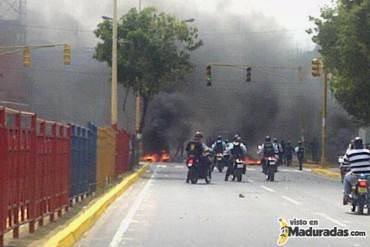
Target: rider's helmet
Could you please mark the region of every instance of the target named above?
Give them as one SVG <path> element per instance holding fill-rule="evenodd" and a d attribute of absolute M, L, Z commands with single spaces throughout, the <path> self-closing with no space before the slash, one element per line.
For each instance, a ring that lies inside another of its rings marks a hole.
<path fill-rule="evenodd" d="M 223 139 L 221 135 L 220 134 L 217 138 L 218 141 L 222 141 L 222 139 Z"/>
<path fill-rule="evenodd" d="M 241 137 L 237 134 L 235 134 L 233 138 L 233 140 L 234 142 L 240 138 Z"/>
<path fill-rule="evenodd" d="M 273 140 L 274 143 L 277 143 L 278 141 L 277 137 L 276 139 L 275 137 Z"/>
<path fill-rule="evenodd" d="M 235 136 L 234 139 L 234 143 L 238 145 L 242 142 L 240 141 L 242 141 L 240 136 Z"/>
<path fill-rule="evenodd" d="M 194 138 L 196 141 L 200 141 L 203 137 L 203 136 L 202 132 L 198 131 L 197 130 L 194 136 Z"/>
<path fill-rule="evenodd" d="M 226 139 L 224 140 L 226 144 L 230 142 L 228 141 L 230 140 Z"/>
<path fill-rule="evenodd" d="M 360 177 L 358 178 L 362 179 L 366 179 L 368 177 L 364 174 L 360 174 Z"/>
<path fill-rule="evenodd" d="M 357 149 L 362 149 L 363 147 L 363 139 L 360 137 L 356 137 L 353 142 L 354 144 L 354 148 Z"/>
<path fill-rule="evenodd" d="M 265 138 L 265 142 L 270 142 L 271 141 L 271 137 L 270 136 L 266 136 Z"/>

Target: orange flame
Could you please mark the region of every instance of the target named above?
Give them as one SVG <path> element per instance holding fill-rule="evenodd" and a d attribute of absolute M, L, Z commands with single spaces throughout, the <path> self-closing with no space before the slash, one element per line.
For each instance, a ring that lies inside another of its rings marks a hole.
<path fill-rule="evenodd" d="M 142 157 L 141 156 L 141 161 L 152 162 L 166 162 L 170 161 L 170 156 L 168 152 L 166 151 L 162 151 L 161 154 L 155 154 L 157 153 L 151 154 L 147 154 Z"/>
<path fill-rule="evenodd" d="M 252 157 L 246 157 L 245 159 L 245 163 L 248 165 L 261 165 L 261 160 L 250 158 Z"/>

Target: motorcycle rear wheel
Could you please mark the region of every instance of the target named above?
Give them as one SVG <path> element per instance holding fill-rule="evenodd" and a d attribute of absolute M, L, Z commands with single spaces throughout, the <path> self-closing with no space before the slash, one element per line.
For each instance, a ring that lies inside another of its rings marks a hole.
<path fill-rule="evenodd" d="M 364 210 L 365 199 L 364 196 L 360 196 L 358 199 L 358 212 L 361 216 L 363 214 Z"/>

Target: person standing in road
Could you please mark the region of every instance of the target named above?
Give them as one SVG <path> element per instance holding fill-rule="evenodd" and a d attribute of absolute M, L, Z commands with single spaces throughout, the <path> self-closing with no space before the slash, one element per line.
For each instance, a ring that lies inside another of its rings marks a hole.
<path fill-rule="evenodd" d="M 297 157 L 299 165 L 299 170 L 302 170 L 303 169 L 303 165 L 304 159 L 305 151 L 302 141 L 299 141 L 297 147 L 296 146 L 295 150 Z"/>
<path fill-rule="evenodd" d="M 274 138 L 273 143 L 274 147 L 275 145 L 275 150 L 276 150 L 275 154 L 278 158 L 278 160 L 277 164 L 280 165 L 282 164 L 282 157 L 283 149 L 281 144 L 279 143 L 277 138 Z"/>
<path fill-rule="evenodd" d="M 312 161 L 316 163 L 320 162 L 319 161 L 319 144 L 316 138 L 314 138 L 310 143 L 310 148 L 312 157 Z"/>
<path fill-rule="evenodd" d="M 288 167 L 292 165 L 292 162 L 294 150 L 293 146 L 292 146 L 290 141 L 288 141 L 285 147 L 284 152 L 284 158 L 285 162 Z"/>
<path fill-rule="evenodd" d="M 284 140 L 281 140 L 280 142 L 281 148 L 281 152 L 279 154 L 279 159 L 281 160 L 281 164 L 283 165 L 286 164 L 284 157 L 285 150 L 286 144 Z"/>

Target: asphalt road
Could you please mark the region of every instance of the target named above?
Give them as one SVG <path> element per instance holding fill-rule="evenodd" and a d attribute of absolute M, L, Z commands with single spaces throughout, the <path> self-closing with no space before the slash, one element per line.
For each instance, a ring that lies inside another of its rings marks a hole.
<path fill-rule="evenodd" d="M 370 235 L 370 216 L 361 216 L 350 213 L 350 208 L 341 205 L 342 191 L 342 186 L 340 182 L 324 177 L 312 174 L 308 171 L 302 172 L 282 167 L 276 175 L 276 182 L 266 182 L 263 175 L 260 171 L 260 167 L 248 167 L 247 178 L 241 183 L 223 181 L 224 174 L 214 173 L 212 183 L 207 186 L 202 180 L 198 185 L 185 184 L 186 169 L 183 164 L 165 163 L 159 163 L 152 166 L 142 179 L 133 186 L 110 207 L 104 215 L 76 246 L 83 247 L 113 246 L 126 247 L 191 247 L 195 246 L 212 247 L 242 247 L 247 246 L 254 247 L 277 246 L 277 241 L 280 233 L 279 218 L 283 218 L 288 221 L 294 219 L 318 220 L 319 225 L 314 228 L 347 228 L 351 230 L 367 231 Z M 350 237 L 344 238 L 312 237 L 310 238 L 290 238 L 285 246 L 297 246 L 301 247 L 326 246 L 344 247 L 357 246 L 370 247 L 370 237 Z"/>

